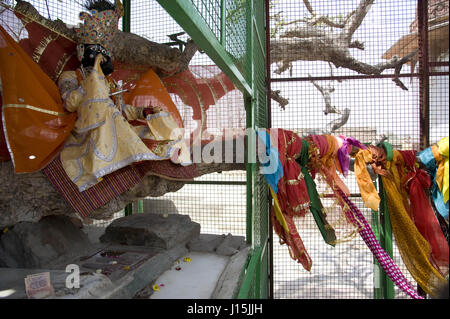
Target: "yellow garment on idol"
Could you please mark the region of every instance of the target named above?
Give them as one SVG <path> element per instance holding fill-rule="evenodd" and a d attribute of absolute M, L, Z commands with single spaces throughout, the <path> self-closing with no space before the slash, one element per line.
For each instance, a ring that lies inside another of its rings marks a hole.
<path fill-rule="evenodd" d="M 136 162 L 146 160 L 164 160 L 169 159 L 183 146 L 181 158 L 186 161 L 188 155 L 187 148 L 181 138 L 183 133 L 171 118 L 169 113 L 164 114 L 154 113 L 147 122 L 148 126 L 131 126 L 128 121 L 143 119 L 142 108 L 132 106 L 121 103 L 117 107 L 109 96 L 110 92 L 109 84 L 100 67 L 100 59 L 97 59 L 93 69 L 89 74 L 82 74 L 81 80 L 77 77 L 77 73 L 73 71 L 64 72 L 58 82 L 63 99 L 65 108 L 71 112 L 77 112 L 78 116 L 75 126 L 60 154 L 62 165 L 70 179 L 77 185 L 79 190 L 83 191 L 94 185 L 104 176 L 114 171 Z M 144 138 L 162 141 L 155 149 L 150 150 L 142 140 Z M 173 132 L 178 132 L 175 136 L 175 141 Z"/>

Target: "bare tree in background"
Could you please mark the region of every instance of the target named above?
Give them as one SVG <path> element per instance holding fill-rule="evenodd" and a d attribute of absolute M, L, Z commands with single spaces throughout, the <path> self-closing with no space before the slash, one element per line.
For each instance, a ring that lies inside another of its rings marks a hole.
<path fill-rule="evenodd" d="M 395 69 L 394 83 L 402 89 L 407 90 L 406 86 L 398 78 L 403 65 L 411 60 L 417 50 L 402 58 L 394 57 L 388 61 L 373 65 L 360 61 L 352 56 L 350 49 L 364 50 L 365 46 L 363 42 L 353 39 L 353 35 L 363 22 L 375 0 L 361 0 L 356 8 L 345 15 L 334 17 L 321 14 L 314 9 L 309 0 L 302 0 L 303 4 L 307 10 L 309 16 L 286 22 L 282 12 L 277 12 L 270 17 L 274 23 L 271 29 L 270 54 L 270 64 L 276 64 L 275 74 L 281 74 L 289 70 L 292 75 L 293 62 L 300 61 L 321 61 L 328 62 L 332 71 L 332 66 L 352 70 L 360 74 L 371 75 L 378 75 L 388 69 Z M 328 124 L 327 131 L 334 131 L 346 123 L 350 112 L 348 108 L 341 111 L 332 106 L 330 95 L 334 89 L 323 87 L 316 82 L 310 81 L 323 96 L 325 104 L 325 115 L 332 113 L 341 114 L 341 118 Z M 288 103 L 288 100 L 282 97 L 282 92 L 277 91 L 275 95 L 272 91 L 271 97 L 281 105 L 283 111 Z M 271 2 L 271 8 L 275 9 L 275 5 Z"/>

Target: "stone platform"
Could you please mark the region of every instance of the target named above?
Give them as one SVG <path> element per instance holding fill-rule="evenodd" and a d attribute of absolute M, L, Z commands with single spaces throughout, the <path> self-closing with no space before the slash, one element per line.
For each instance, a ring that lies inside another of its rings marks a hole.
<path fill-rule="evenodd" d="M 16 226 L 0 238 L 0 274 L 0 298 L 26 298 L 24 280 L 27 275 L 47 271 L 51 272 L 51 279 L 56 295 L 50 298 L 63 299 L 110 298 L 150 298 L 153 293 L 152 286 L 163 276 L 170 276 L 170 272 L 185 256 L 203 254 L 202 258 L 209 255 L 220 256 L 223 271 L 218 273 L 213 284 L 214 289 L 207 293 L 210 298 L 231 298 L 238 283 L 239 275 L 246 262 L 249 250 L 243 237 L 235 237 L 231 235 L 218 235 L 200 234 L 200 225 L 190 220 L 189 216 L 176 214 L 150 214 L 146 213 L 119 218 L 111 223 L 101 235 L 95 229 L 100 240 L 96 241 L 89 240 L 88 233 L 92 230 L 87 227 L 83 229 L 63 217 L 49 218 L 41 223 L 30 223 Z M 80 268 L 80 288 L 66 288 L 65 281 L 69 273 L 64 272 L 68 264 L 77 264 Z M 170 298 L 171 294 L 167 288 L 165 298 Z M 191 298 L 187 295 L 182 298 Z M 66 233 L 70 234 L 67 239 Z"/>

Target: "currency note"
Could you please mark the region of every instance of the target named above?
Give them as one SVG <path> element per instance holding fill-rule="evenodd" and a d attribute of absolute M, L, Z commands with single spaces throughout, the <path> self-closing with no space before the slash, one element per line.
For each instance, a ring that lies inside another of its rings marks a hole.
<path fill-rule="evenodd" d="M 54 289 L 51 283 L 50 276 L 50 272 L 41 273 L 29 275 L 25 278 L 25 283 L 26 293 L 29 299 L 39 299 L 47 297 L 54 295 Z"/>

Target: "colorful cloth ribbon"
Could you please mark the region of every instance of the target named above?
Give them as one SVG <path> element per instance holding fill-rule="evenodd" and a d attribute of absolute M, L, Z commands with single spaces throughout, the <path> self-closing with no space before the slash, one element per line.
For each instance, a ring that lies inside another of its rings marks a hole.
<path fill-rule="evenodd" d="M 442 138 L 437 144 L 438 146 L 438 152 L 440 156 L 440 160 L 438 163 L 438 168 L 436 174 L 436 181 L 443 195 L 444 203 L 447 203 L 449 199 L 449 137 Z"/>
<path fill-rule="evenodd" d="M 296 228 L 294 221 L 294 216 L 303 216 L 309 211 L 309 198 L 304 178 L 299 166 L 295 160 L 300 155 L 302 147 L 302 141 L 297 135 L 291 131 L 280 129 L 276 129 L 273 134 L 278 138 L 278 151 L 279 157 L 283 170 L 283 175 L 278 184 L 278 190 L 277 197 L 281 211 L 289 231 L 286 231 L 282 223 L 279 223 L 275 213 L 271 215 L 274 229 L 282 242 L 287 244 L 291 257 L 298 262 L 308 271 L 311 269 L 312 261 L 304 246 L 301 238 Z"/>
<path fill-rule="evenodd" d="M 278 193 L 278 187 L 277 185 L 279 181 L 283 176 L 283 168 L 280 161 L 277 149 L 271 146 L 271 141 L 269 133 L 267 131 L 257 130 L 257 134 L 259 138 L 265 146 L 265 153 L 268 158 L 267 162 L 262 164 L 263 173 L 267 182 L 274 192 L 275 194 Z"/>
<path fill-rule="evenodd" d="M 446 283 L 445 279 L 433 266 L 428 259 L 431 253 L 431 247 L 426 240 L 420 233 L 410 217 L 411 213 L 405 203 L 407 202 L 401 190 L 398 189 L 400 173 L 396 172 L 397 166 L 404 159 L 399 152 L 393 152 L 392 161 L 387 161 L 386 165 L 390 164 L 391 176 L 381 176 L 382 183 L 386 192 L 387 202 L 391 224 L 396 243 L 404 263 L 408 270 L 416 281 L 426 293 L 435 296 L 438 292 L 442 285 Z M 384 142 L 383 146 L 388 152 L 392 152 L 392 147 L 388 144 Z M 383 152 L 383 148 L 373 148 L 380 154 Z"/>
<path fill-rule="evenodd" d="M 444 276 L 448 275 L 449 261 L 449 247 L 438 221 L 431 206 L 427 196 L 424 190 L 430 188 L 431 184 L 430 176 L 423 170 L 416 167 L 416 151 L 399 151 L 403 156 L 408 172 L 403 181 L 410 198 L 412 210 L 412 218 L 417 228 L 422 235 L 428 242 L 431 248 L 431 254 L 430 258 L 432 263 L 440 272 Z"/>
<path fill-rule="evenodd" d="M 352 150 L 353 145 L 354 146 L 364 150 L 368 148 L 353 137 L 345 137 L 341 135 L 339 136 L 342 140 L 342 145 L 338 150 L 337 155 L 339 163 L 340 170 L 344 177 L 348 176 L 350 161 L 350 157 L 349 155 Z"/>
<path fill-rule="evenodd" d="M 357 234 L 361 227 L 358 223 L 348 219 L 345 212 L 347 208 L 345 203 L 335 190 L 339 189 L 349 196 L 349 191 L 347 187 L 337 175 L 336 161 L 337 151 L 339 147 L 337 139 L 332 136 L 309 135 L 306 139 L 309 145 L 309 163 L 308 168 L 310 168 L 312 177 L 317 176 L 327 187 L 327 199 L 335 201 L 331 205 L 326 208 L 327 212 L 326 216 L 328 221 L 334 230 L 334 236 L 337 237 L 338 232 L 340 236 L 332 242 L 337 243 L 352 240 Z"/>
<path fill-rule="evenodd" d="M 363 228 L 358 232 L 383 269 L 395 285 L 414 299 L 424 299 L 420 296 L 419 296 L 412 286 L 389 255 L 385 252 L 379 244 L 370 226 L 357 206 L 340 190 L 337 190 L 350 209 L 347 213 L 348 218 L 353 219 L 357 218 L 359 222 L 363 225 Z"/>
<path fill-rule="evenodd" d="M 319 160 L 321 164 L 317 168 L 319 169 L 317 170 L 326 180 L 329 185 L 335 184 L 348 195 L 351 193 L 345 183 L 341 180 L 337 174 L 337 169 L 335 160 L 339 146 L 336 138 L 330 135 L 309 135 L 315 145 L 319 150 Z"/>
<path fill-rule="evenodd" d="M 432 147 L 428 147 L 428 148 L 420 152 L 418 156 L 420 160 L 425 166 L 427 171 L 430 176 L 432 182 L 430 189 L 431 196 L 435 207 L 439 214 L 444 218 L 448 220 L 449 212 L 449 202 L 444 203 L 443 195 L 438 186 L 436 180 L 437 164 L 433 152 Z"/>
<path fill-rule="evenodd" d="M 374 162 L 371 150 L 360 150 L 355 156 L 354 171 L 357 183 L 359 187 L 362 199 L 366 207 L 370 208 L 374 211 L 378 211 L 380 202 L 380 197 L 372 181 L 370 174 L 368 173 L 366 165 Z"/>
<path fill-rule="evenodd" d="M 303 143 L 301 153 L 299 158 L 297 161 L 301 168 L 307 188 L 310 201 L 310 210 L 325 242 L 331 246 L 335 246 L 336 240 L 336 235 L 334 230 L 327 220 L 323 212 L 323 206 L 320 200 L 316 185 L 310 174 L 309 170 L 307 166 L 309 157 L 308 156 L 309 145 L 307 141 L 303 138 L 302 143 Z"/>

